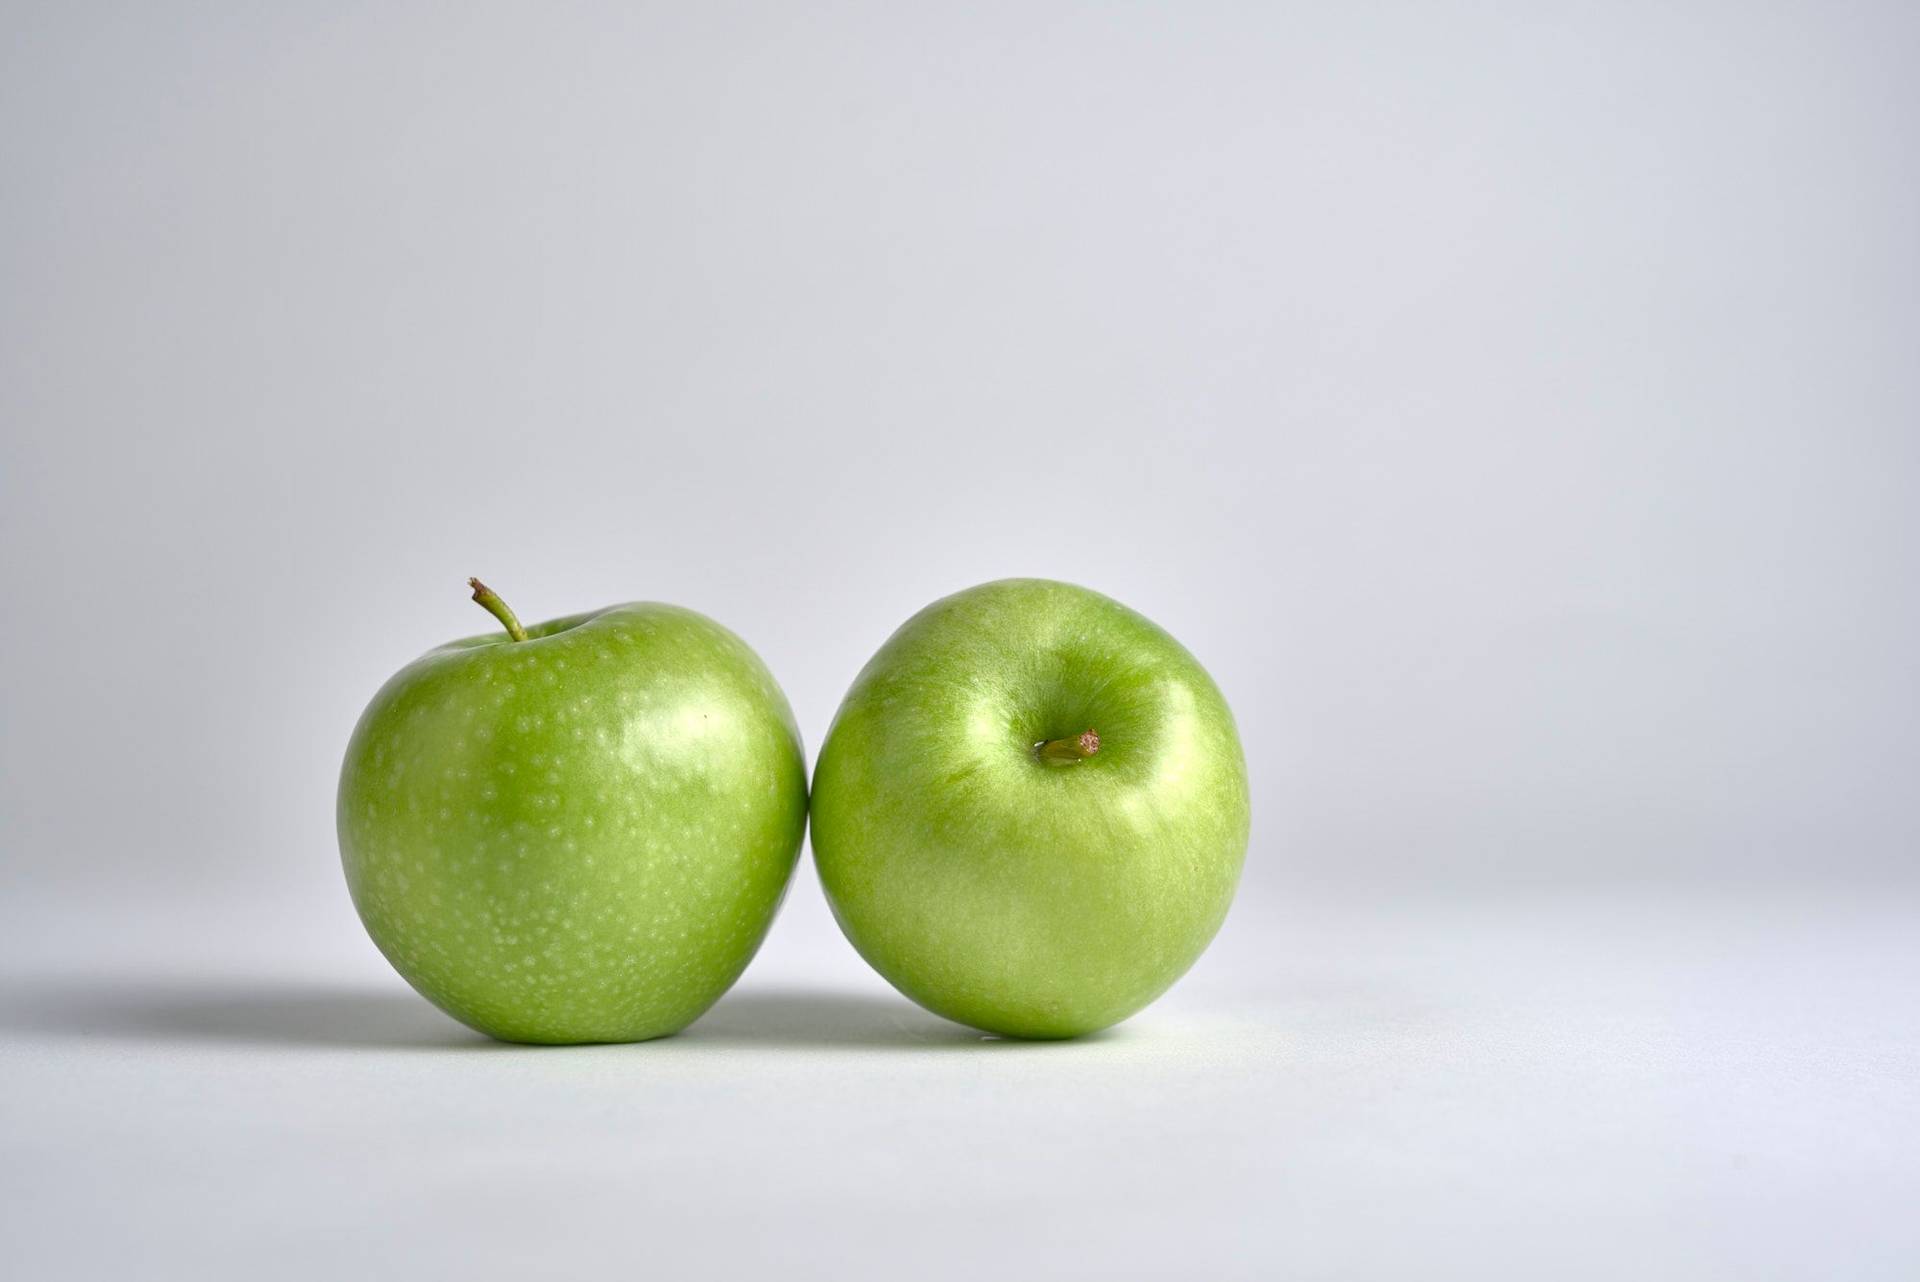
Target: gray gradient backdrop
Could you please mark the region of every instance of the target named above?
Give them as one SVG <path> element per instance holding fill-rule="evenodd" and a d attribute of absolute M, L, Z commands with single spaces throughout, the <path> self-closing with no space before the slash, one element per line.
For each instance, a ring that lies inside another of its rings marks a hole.
<path fill-rule="evenodd" d="M 778 672 L 815 747 L 848 680 L 891 628 L 935 595 L 1011 573 L 1091 584 L 1158 618 L 1208 662 L 1238 709 L 1258 783 L 1257 897 L 1301 879 L 1833 876 L 1906 870 L 1916 839 L 1920 275 L 1920 20 L 1909 5 L 1783 6 L 1031 7 L 946 14 L 927 6 L 598 7 L 9 6 L 0 72 L 0 391 L 6 874 L 10 878 L 329 879 L 331 779 L 350 723 L 379 681 L 419 650 L 485 624 L 460 582 L 481 573 L 533 618 L 638 596 L 692 604 L 742 632 Z"/>
<path fill-rule="evenodd" d="M 635 597 L 689 604 L 741 632 L 782 679 L 814 752 L 846 683 L 893 627 L 934 596 L 1007 574 L 1055 576 L 1104 590 L 1159 620 L 1202 657 L 1237 709 L 1255 781 L 1255 840 L 1219 958 L 1262 970 L 1270 931 L 1300 894 L 1828 888 L 1910 878 L 1920 837 L 1920 522 L 1913 493 L 1920 457 L 1920 9 L 1904 3 L 1498 5 L 0 5 L 0 52 L 0 890 L 16 904 L 113 898 L 136 936 L 145 895 L 280 905 L 282 927 L 365 958 L 337 870 L 331 798 L 347 731 L 380 681 L 426 647 L 485 627 L 461 580 L 481 574 L 531 620 Z M 806 865 L 769 948 L 840 948 Z"/>

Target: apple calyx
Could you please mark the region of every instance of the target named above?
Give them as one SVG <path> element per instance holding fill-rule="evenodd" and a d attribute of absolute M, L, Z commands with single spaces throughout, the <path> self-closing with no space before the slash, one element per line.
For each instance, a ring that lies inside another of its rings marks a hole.
<path fill-rule="evenodd" d="M 528 640 L 528 634 L 511 609 L 495 592 L 476 578 L 468 578 L 468 584 L 472 589 L 472 600 L 486 609 L 500 621 L 513 641 L 518 642 Z"/>
<path fill-rule="evenodd" d="M 1100 746 L 1100 738 L 1094 729 L 1090 728 L 1080 735 L 1042 742 L 1035 745 L 1035 751 L 1041 760 L 1061 764 L 1074 764 L 1096 755 Z"/>

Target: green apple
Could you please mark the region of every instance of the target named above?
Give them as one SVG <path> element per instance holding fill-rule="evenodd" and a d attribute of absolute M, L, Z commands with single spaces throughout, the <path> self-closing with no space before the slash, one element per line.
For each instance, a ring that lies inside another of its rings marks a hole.
<path fill-rule="evenodd" d="M 474 598 L 498 616 L 508 631 L 452 642 L 401 669 L 376 695 L 351 736 L 338 791 L 338 835 L 352 898 L 374 942 L 409 983 L 453 1017 L 502 1040 L 543 1043 L 631 1042 L 678 1031 L 705 1011 L 742 973 L 770 926 L 797 857 L 807 816 L 805 765 L 799 734 L 785 697 L 753 650 L 725 628 L 692 611 L 661 604 L 626 604 L 523 628 L 498 598 L 476 581 Z"/>
<path fill-rule="evenodd" d="M 938 1014 L 991 1032 L 1029 1038 L 1066 1038 L 1107 1027 L 1142 1009 L 1188 969 L 1218 930 L 1236 887 L 1249 833 L 1249 786 L 1230 708 L 1205 670 L 1178 642 L 1143 616 L 1096 592 L 1055 581 L 1011 580 L 981 585 L 933 603 L 903 625 L 862 670 L 840 707 L 815 769 L 811 835 L 821 881 L 842 929 L 863 957 L 903 993 Z"/>

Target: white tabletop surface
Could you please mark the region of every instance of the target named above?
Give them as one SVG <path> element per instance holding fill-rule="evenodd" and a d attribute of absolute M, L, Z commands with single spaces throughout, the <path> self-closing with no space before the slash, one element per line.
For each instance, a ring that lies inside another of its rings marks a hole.
<path fill-rule="evenodd" d="M 739 987 L 685 1035 L 638 1046 L 546 1049 L 499 1046 L 454 1025 L 408 991 L 364 941 L 338 888 L 308 896 L 16 894 L 5 905 L 7 972 L 0 1008 L 0 1237 L 10 1276 L 262 1278 L 562 1276 L 860 1278 L 1900 1278 L 1920 1275 L 1920 905 L 1910 893 L 1614 889 L 1436 896 L 1300 894 L 1283 912 L 1236 914 L 1212 954 L 1163 1002 L 1112 1033 L 1068 1045 L 999 1043 L 942 1022 L 895 996 L 839 942 L 805 868 L 772 939 Z"/>

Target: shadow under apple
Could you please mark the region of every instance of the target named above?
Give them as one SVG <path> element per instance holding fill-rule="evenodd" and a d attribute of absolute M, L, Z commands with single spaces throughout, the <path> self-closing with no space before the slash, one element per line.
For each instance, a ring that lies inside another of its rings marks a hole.
<path fill-rule="evenodd" d="M 563 1052 L 566 1048 L 511 1046 L 468 1029 L 408 990 L 211 979 L 63 978 L 15 984 L 0 1002 L 0 1029 L 16 1033 L 159 1043 L 401 1050 Z M 668 1050 L 776 1048 L 912 1049 L 1038 1049 L 1052 1044 L 1005 1040 L 944 1020 L 895 995 L 797 988 L 756 988 L 732 992 L 682 1033 L 638 1046 Z"/>
<path fill-rule="evenodd" d="M 794 988 L 756 988 L 730 993 L 672 1041 L 704 1045 L 889 1049 L 1028 1046 L 1041 1044 L 1013 1042 L 945 1020 L 896 995 Z"/>
<path fill-rule="evenodd" d="M 467 1049 L 498 1044 L 448 1018 L 410 991 L 290 983 L 86 978 L 51 980 L 14 990 L 0 1006 L 0 1025 L 9 1031 L 93 1039 L 167 1043 L 379 1049 Z"/>

